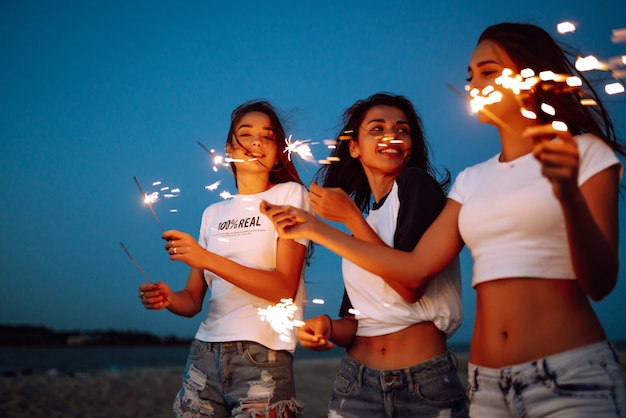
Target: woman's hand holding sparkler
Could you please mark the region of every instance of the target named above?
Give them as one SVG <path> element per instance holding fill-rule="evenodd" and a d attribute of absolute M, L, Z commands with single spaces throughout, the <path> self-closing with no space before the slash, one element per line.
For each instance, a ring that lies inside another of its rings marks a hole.
<path fill-rule="evenodd" d="M 299 327 L 297 331 L 297 336 L 302 346 L 313 351 L 321 352 L 329 350 L 333 348 L 334 344 L 329 341 L 332 333 L 332 320 L 327 315 L 322 315 L 306 320 L 303 326 Z"/>
<path fill-rule="evenodd" d="M 189 234 L 175 230 L 168 230 L 163 233 L 162 238 L 167 241 L 164 245 L 165 250 L 168 252 L 172 261 L 182 261 L 191 267 L 200 268 L 204 268 L 204 265 L 202 264 L 203 258 L 206 254 L 206 250 Z"/>
<path fill-rule="evenodd" d="M 523 135 L 533 141 L 533 156 L 541 163 L 542 169 L 542 174 L 551 182 L 555 196 L 562 201 L 569 200 L 580 194 L 578 183 L 579 152 L 577 144 L 570 132 L 566 130 L 559 129 L 559 126 L 555 124 L 546 124 L 527 128 Z"/>
<path fill-rule="evenodd" d="M 157 283 L 144 283 L 139 286 L 139 298 L 146 309 L 151 310 L 156 310 L 165 308 L 170 305 L 170 296 L 172 292 L 169 286 L 161 281 Z"/>
<path fill-rule="evenodd" d="M 261 213 L 267 216 L 274 225 L 280 237 L 289 239 L 304 238 L 312 239 L 312 234 L 316 228 L 320 228 L 326 225 L 312 214 L 304 210 L 287 205 L 274 205 L 265 201 L 261 201 L 260 206 Z"/>
<path fill-rule="evenodd" d="M 316 214 L 327 220 L 341 223 L 348 225 L 351 220 L 362 216 L 360 211 L 350 196 L 340 188 L 335 188 L 323 187 L 314 182 L 310 186 L 309 197 L 310 203 L 312 208 Z"/>

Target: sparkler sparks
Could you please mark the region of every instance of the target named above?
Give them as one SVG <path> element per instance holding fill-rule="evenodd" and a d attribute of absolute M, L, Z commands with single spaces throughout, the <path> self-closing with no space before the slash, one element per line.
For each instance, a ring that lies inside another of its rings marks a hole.
<path fill-rule="evenodd" d="M 526 68 L 516 75 L 511 69 L 504 69 L 501 76 L 495 78 L 495 85 L 511 91 L 520 103 L 520 111 L 526 118 L 537 119 L 536 113 L 524 107 L 522 100 L 533 94 L 536 89 L 552 90 L 558 93 L 569 93 L 580 89 L 583 83 L 579 77 L 567 74 L 558 74 L 551 71 L 543 71 L 536 75 L 532 69 Z M 604 88 L 605 92 L 610 95 L 624 93 L 624 84 L 618 80 L 626 73 L 618 67 L 626 65 L 626 60 L 616 56 L 608 62 L 604 62 L 592 55 L 583 57 L 578 57 L 574 65 L 577 70 L 581 72 L 597 70 L 604 71 L 609 71 L 618 82 L 606 84 Z M 493 114 L 486 109 L 486 106 L 502 101 L 503 93 L 493 86 L 488 86 L 480 90 L 466 88 L 470 96 L 470 109 L 475 113 L 480 111 L 500 122 Z M 562 22 L 557 27 L 558 32 L 562 34 L 569 32 L 573 32 L 576 28 L 572 22 Z M 626 41 L 626 29 L 613 30 L 612 42 Z M 548 115 L 555 116 L 556 111 L 552 106 L 546 103 L 540 103 L 540 110 Z M 581 105 L 589 106 L 598 104 L 592 99 L 582 97 L 580 101 Z"/>
<path fill-rule="evenodd" d="M 222 180 L 219 180 L 209 185 L 205 186 L 205 190 L 206 189 L 209 191 L 213 191 L 217 190 L 217 189 L 222 182 Z"/>
<path fill-rule="evenodd" d="M 290 297 L 289 299 L 281 299 L 281 302 L 274 305 L 268 305 L 267 308 L 258 308 L 258 313 L 260 316 L 262 321 L 268 322 L 273 330 L 280 334 L 280 339 L 287 342 L 291 341 L 292 337 L 291 335 L 294 327 L 300 327 L 304 325 L 304 322 L 293 318 L 298 308 L 294 303 Z"/>
<path fill-rule="evenodd" d="M 225 190 L 226 191 L 221 192 L 219 196 L 223 198 L 225 200 L 231 198 L 232 198 L 236 197 L 229 192 Z"/>
<path fill-rule="evenodd" d="M 204 149 L 212 158 L 212 164 L 213 162 L 212 168 L 214 172 L 218 172 L 218 167 L 224 167 L 230 169 L 229 162 L 234 162 L 234 160 L 229 159 L 217 154 L 214 149 L 209 149 L 200 142 L 198 141 L 198 145 Z"/>
<path fill-rule="evenodd" d="M 154 210 L 152 205 L 154 196 L 151 193 L 150 198 L 143 190 L 139 182 L 135 176 L 133 178 L 144 200 L 144 201 L 148 206 L 151 212 L 158 224 L 162 232 L 164 232 L 165 231 L 159 219 Z M 158 199 L 158 195 L 157 193 L 157 197 Z"/>
<path fill-rule="evenodd" d="M 310 162 L 314 162 L 315 160 L 312 153 L 310 146 L 309 147 L 310 140 L 296 140 L 292 142 L 292 135 L 289 135 L 289 137 L 285 138 L 285 142 L 286 146 L 283 152 L 288 154 L 288 158 L 290 162 L 291 160 L 292 153 L 296 153 L 302 160 Z"/>

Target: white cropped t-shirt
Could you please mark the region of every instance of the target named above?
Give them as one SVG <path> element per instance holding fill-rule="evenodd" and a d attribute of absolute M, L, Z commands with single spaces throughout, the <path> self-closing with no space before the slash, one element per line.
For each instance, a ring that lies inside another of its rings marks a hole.
<path fill-rule="evenodd" d="M 484 162 L 465 169 L 458 175 L 447 197 L 462 204 L 458 221 L 460 234 L 471 252 L 474 261 L 472 286 L 487 281 L 510 277 L 533 277 L 549 279 L 576 279 L 570 257 L 563 214 L 559 203 L 553 193 L 551 184 L 541 173 L 540 163 L 530 153 L 509 162 L 499 162 L 500 153 Z M 578 185 L 582 185 L 592 176 L 607 168 L 620 163 L 612 149 L 601 140 L 590 134 L 575 136 L 580 153 Z"/>
<path fill-rule="evenodd" d="M 369 337 L 393 333 L 420 322 L 431 322 L 449 337 L 458 329 L 462 320 L 460 269 L 458 259 L 456 258 L 444 271 L 429 281 L 425 294 L 416 303 L 408 303 L 380 277 L 365 270 L 346 259 L 342 260 L 342 270 L 347 294 L 352 305 L 358 312 L 354 315 L 358 321 L 357 336 Z M 445 197 L 436 181 L 424 171 L 417 168 L 405 168 L 394 182 L 392 189 L 382 204 L 371 210 L 366 221 L 387 245 L 406 251 L 412 250 L 421 235 L 436 217 L 445 203 Z M 414 268 L 410 264 L 407 269 Z"/>

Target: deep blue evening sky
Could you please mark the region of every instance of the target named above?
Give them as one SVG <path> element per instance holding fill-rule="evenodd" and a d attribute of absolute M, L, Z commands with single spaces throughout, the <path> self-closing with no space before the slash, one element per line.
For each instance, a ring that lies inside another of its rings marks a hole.
<path fill-rule="evenodd" d="M 212 171 L 209 156 L 196 142 L 222 152 L 232 108 L 246 100 L 265 97 L 283 112 L 288 130 L 297 138 L 318 141 L 335 136 L 341 112 L 355 101 L 380 90 L 408 96 L 423 117 L 437 167 L 448 168 L 454 177 L 463 168 L 496 154 L 500 145 L 494 128 L 479 124 L 447 83 L 463 90 L 468 58 L 482 28 L 505 20 L 537 23 L 563 41 L 604 59 L 626 53 L 626 45 L 611 43 L 611 30 L 626 27 L 626 4 L 623 0 L 503 2 L 496 0 L 422 2 L 412 1 L 283 1 L 279 2 L 155 1 L 31 1 L 5 0 L 0 3 L 0 128 L 0 323 L 43 325 L 57 330 L 86 329 L 123 329 L 192 337 L 202 317 L 182 318 L 165 311 L 147 312 L 137 300 L 137 286 L 144 280 L 118 244 L 123 241 L 139 264 L 155 280 L 164 280 L 176 289 L 184 286 L 188 270 L 184 264 L 170 262 L 162 246 L 159 227 L 140 197 L 132 176 L 136 176 L 148 192 L 153 181 L 180 188 L 179 198 L 159 201 L 154 207 L 164 227 L 197 235 L 202 209 L 219 199 L 220 190 L 236 191 L 228 170 Z M 323 298 L 326 305 L 308 307 L 306 315 L 336 314 L 342 290 L 339 258 L 319 247 L 307 276 L 309 298 Z M 611 339 L 626 339 L 626 268 L 622 267 L 616 290 L 595 306 Z M 462 258 L 465 322 L 452 341 L 469 342 L 474 318 L 474 293 L 470 286 L 471 261 L 465 251 Z M 626 95 L 612 96 L 610 105 L 619 134 L 626 138 Z M 558 35 L 554 26 L 564 20 L 574 21 L 579 27 L 574 34 Z M 307 182 L 318 167 L 301 163 L 300 170 Z M 328 154 L 323 145 L 312 145 L 313 154 L 321 160 Z M 626 264 L 626 232 L 621 231 L 621 263 Z M 626 196 L 620 202 L 620 224 L 626 225 Z M 207 191 L 205 185 L 224 180 L 218 191 Z"/>

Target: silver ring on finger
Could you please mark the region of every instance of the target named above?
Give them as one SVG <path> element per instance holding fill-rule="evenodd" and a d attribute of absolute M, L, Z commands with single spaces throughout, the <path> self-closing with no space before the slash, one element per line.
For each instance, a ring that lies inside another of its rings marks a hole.
<path fill-rule="evenodd" d="M 178 248 L 174 247 L 173 252 L 173 254 L 177 254 L 177 249 Z"/>

